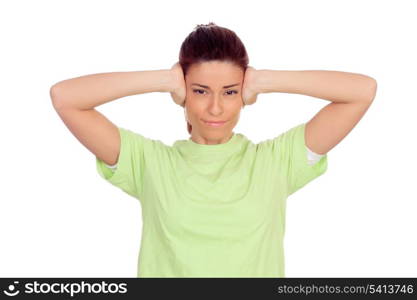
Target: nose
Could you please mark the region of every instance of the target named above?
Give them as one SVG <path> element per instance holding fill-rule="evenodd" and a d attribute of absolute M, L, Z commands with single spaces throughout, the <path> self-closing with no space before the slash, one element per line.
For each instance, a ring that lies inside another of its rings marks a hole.
<path fill-rule="evenodd" d="M 223 104 L 220 97 L 218 96 L 214 96 L 211 100 L 208 108 L 211 114 L 212 113 L 214 115 L 218 115 L 222 113 L 223 111 Z"/>

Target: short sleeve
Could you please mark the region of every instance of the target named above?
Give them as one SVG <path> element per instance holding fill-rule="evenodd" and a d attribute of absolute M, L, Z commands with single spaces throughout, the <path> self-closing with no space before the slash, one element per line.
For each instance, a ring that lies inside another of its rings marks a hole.
<path fill-rule="evenodd" d="M 117 163 L 113 165 L 104 164 L 106 165 L 106 166 L 113 170 L 115 170 L 117 167 Z"/>
<path fill-rule="evenodd" d="M 286 179 L 287 185 L 287 196 L 292 194 L 310 182 L 324 173 L 327 169 L 327 153 L 322 155 L 315 163 L 309 163 L 308 149 L 305 143 L 305 129 L 306 123 L 302 123 L 286 131 L 268 142 L 278 167 Z"/>
<path fill-rule="evenodd" d="M 308 156 L 308 162 L 311 166 L 312 165 L 318 162 L 324 155 L 320 154 L 318 154 L 312 151 L 312 150 L 307 147 L 306 148 L 308 153 L 307 158 Z"/>
<path fill-rule="evenodd" d="M 111 168 L 104 162 L 97 157 L 96 158 L 96 165 L 97 171 L 102 178 L 119 188 L 128 194 L 138 199 L 142 193 L 143 185 L 143 180 L 145 171 L 145 156 L 146 150 L 152 144 L 152 140 L 124 128 L 118 127 L 121 143 L 119 156 L 116 164 L 118 168 Z"/>

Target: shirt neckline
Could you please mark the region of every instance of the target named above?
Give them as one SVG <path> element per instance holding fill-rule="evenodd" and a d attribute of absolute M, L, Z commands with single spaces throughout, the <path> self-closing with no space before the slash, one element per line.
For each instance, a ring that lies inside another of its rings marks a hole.
<path fill-rule="evenodd" d="M 229 140 L 223 143 L 211 145 L 205 144 L 200 144 L 195 142 L 190 138 L 186 140 L 183 140 L 177 143 L 182 154 L 186 156 L 227 156 L 239 150 L 239 143 L 241 140 L 241 135 L 232 131 L 232 135 Z"/>

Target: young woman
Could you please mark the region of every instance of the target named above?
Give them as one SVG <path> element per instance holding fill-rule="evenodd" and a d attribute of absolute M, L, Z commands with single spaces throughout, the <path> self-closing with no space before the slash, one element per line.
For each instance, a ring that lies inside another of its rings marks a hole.
<path fill-rule="evenodd" d="M 284 250 L 286 198 L 327 170 L 327 153 L 347 135 L 363 116 L 373 101 L 376 91 L 376 80 L 365 75 L 332 71 L 295 71 L 257 70 L 248 66 L 248 58 L 244 45 L 233 31 L 211 23 L 207 25 L 198 25 L 182 43 L 178 63 L 166 70 L 106 73 L 89 75 L 59 82 L 51 88 L 51 96 L 55 109 L 66 125 L 82 144 L 95 154 L 97 170 L 104 179 L 140 201 L 143 214 L 143 230 L 137 272 L 138 277 L 284 277 Z M 175 103 L 183 107 L 190 136 L 189 140 L 178 140 L 171 146 L 115 125 L 94 108 L 100 105 L 127 96 L 148 92 L 169 92 Z M 319 111 L 310 121 L 298 125 L 271 139 L 254 145 L 245 135 L 232 131 L 239 119 L 241 109 L 246 105 L 255 104 L 258 94 L 271 92 L 297 93 L 325 99 L 332 102 Z"/>

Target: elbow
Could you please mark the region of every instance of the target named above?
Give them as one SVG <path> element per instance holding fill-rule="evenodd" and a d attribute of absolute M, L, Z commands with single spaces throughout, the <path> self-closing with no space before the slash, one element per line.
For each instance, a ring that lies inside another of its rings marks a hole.
<path fill-rule="evenodd" d="M 49 91 L 49 93 L 50 97 L 53 103 L 56 102 L 57 96 L 57 89 L 56 85 L 52 85 Z"/>
<path fill-rule="evenodd" d="M 58 84 L 54 84 L 50 89 L 49 92 L 52 103 L 55 109 L 56 108 L 60 108 L 58 107 L 62 104 L 62 100 L 60 100 L 59 92 L 59 88 Z"/>
<path fill-rule="evenodd" d="M 371 89 L 370 94 L 370 102 L 373 102 L 374 98 L 375 99 L 377 91 L 377 81 L 373 78 L 369 78 L 371 79 L 370 88 Z"/>
<path fill-rule="evenodd" d="M 55 84 L 50 88 L 49 92 L 51 100 L 54 100 L 56 97 L 57 91 L 56 84 Z"/>
<path fill-rule="evenodd" d="M 366 101 L 372 103 L 375 98 L 377 90 L 377 82 L 374 78 L 367 76 L 366 76 L 368 81 L 366 85 L 366 92 L 364 98 Z"/>

